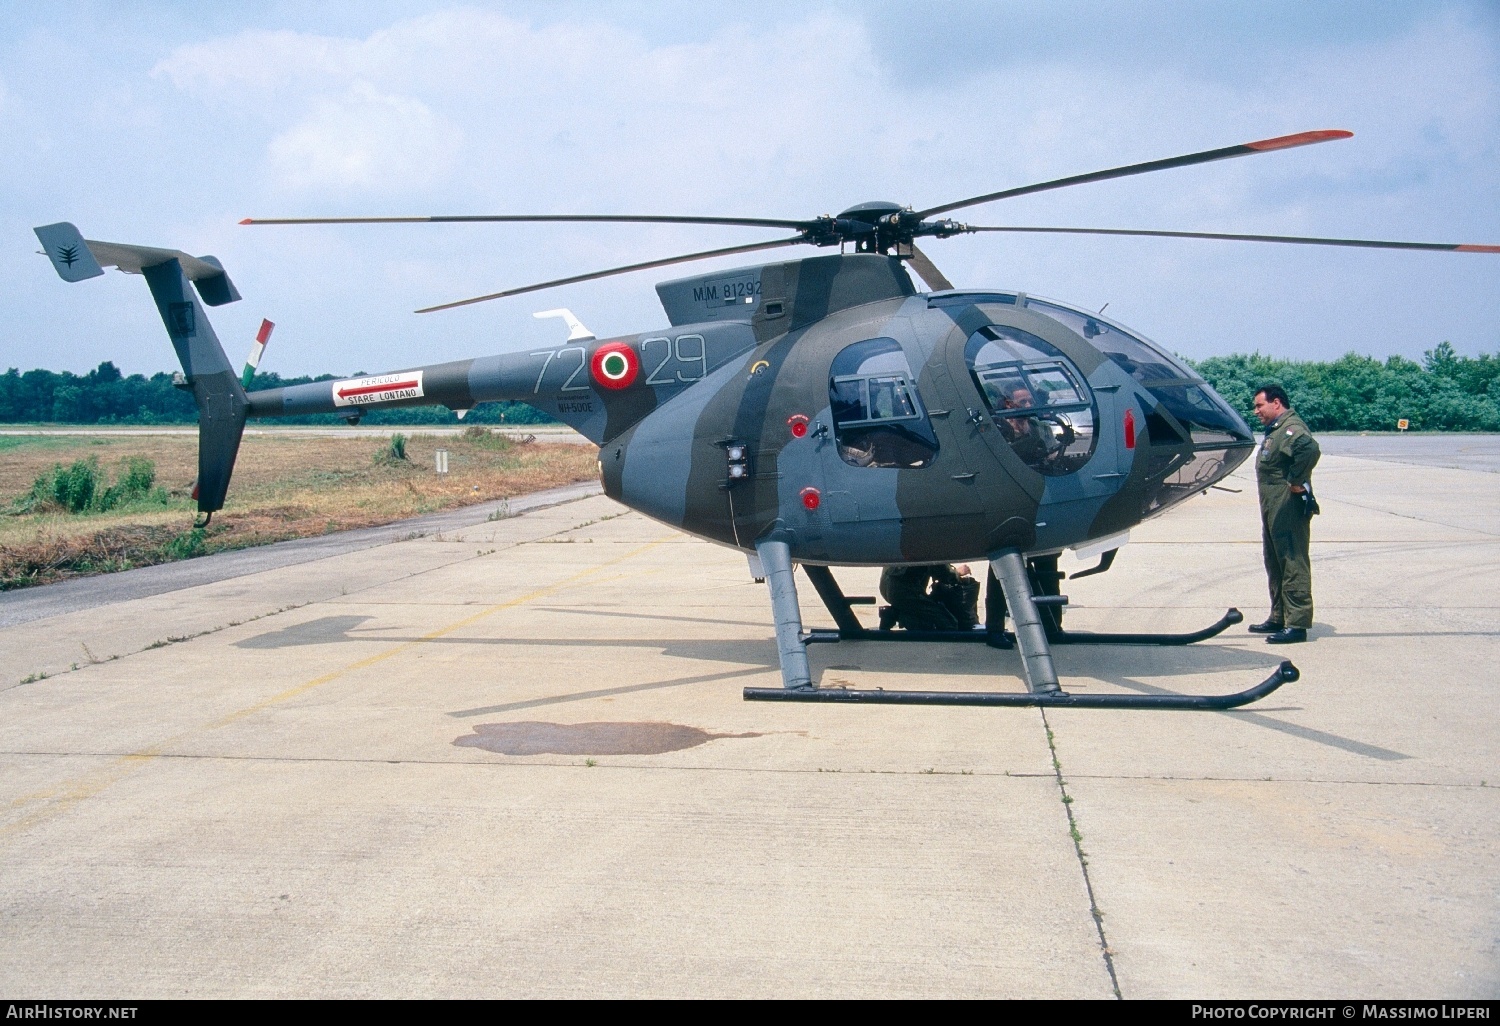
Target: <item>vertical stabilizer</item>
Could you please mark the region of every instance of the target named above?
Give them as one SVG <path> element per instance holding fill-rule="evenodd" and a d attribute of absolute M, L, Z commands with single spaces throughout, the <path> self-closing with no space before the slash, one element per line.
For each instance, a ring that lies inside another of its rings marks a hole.
<path fill-rule="evenodd" d="M 199 512 L 210 514 L 222 508 L 238 451 L 248 411 L 247 397 L 178 259 L 171 259 L 142 269 L 198 407 L 200 436 L 197 494 Z"/>

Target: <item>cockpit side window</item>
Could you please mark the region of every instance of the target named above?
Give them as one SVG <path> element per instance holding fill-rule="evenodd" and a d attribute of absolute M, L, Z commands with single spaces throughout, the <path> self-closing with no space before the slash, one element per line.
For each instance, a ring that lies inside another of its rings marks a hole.
<path fill-rule="evenodd" d="M 992 324 L 975 332 L 966 344 L 966 361 L 998 430 L 1024 462 L 1044 475 L 1070 474 L 1086 463 L 1093 450 L 1096 437 L 1092 396 L 1078 371 L 1056 347 L 1025 331 Z"/>
<path fill-rule="evenodd" d="M 849 345 L 836 356 L 830 370 L 829 390 L 835 436 L 841 458 L 852 465 L 864 467 L 918 468 L 930 465 L 938 451 L 938 443 L 917 390 L 908 362 L 897 341 L 889 338 L 876 338 Z"/>

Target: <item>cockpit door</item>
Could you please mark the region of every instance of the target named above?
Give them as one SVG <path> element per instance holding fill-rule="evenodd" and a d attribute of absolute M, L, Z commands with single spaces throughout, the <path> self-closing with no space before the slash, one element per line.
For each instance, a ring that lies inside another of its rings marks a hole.
<path fill-rule="evenodd" d="M 1053 321 L 1020 308 L 975 307 L 956 326 L 945 345 L 946 367 L 960 397 L 969 446 L 982 452 L 1039 503 L 1047 490 L 1080 499 L 1111 494 L 1119 488 L 1118 426 L 1101 422 L 1101 404 L 1112 413 L 1114 386 L 1105 384 L 1097 395 L 1089 374 L 1103 363 L 1101 356 Z"/>

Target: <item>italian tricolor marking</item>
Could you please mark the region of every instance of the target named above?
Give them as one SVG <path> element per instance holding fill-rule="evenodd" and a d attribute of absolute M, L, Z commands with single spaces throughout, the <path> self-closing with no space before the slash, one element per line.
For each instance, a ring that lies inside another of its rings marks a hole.
<path fill-rule="evenodd" d="M 401 373 L 332 382 L 332 396 L 335 406 L 363 405 L 403 399 L 423 397 L 423 371 Z"/>
<path fill-rule="evenodd" d="M 590 365 L 592 375 L 596 383 L 605 389 L 620 390 L 627 388 L 636 380 L 640 369 L 639 358 L 631 346 L 622 342 L 612 342 L 600 346 L 593 355 Z"/>

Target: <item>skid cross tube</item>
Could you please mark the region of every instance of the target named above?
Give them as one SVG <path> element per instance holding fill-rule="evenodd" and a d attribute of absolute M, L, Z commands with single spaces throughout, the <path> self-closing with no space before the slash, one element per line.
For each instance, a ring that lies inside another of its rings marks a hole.
<path fill-rule="evenodd" d="M 1071 694 L 1064 692 L 1044 692 L 1022 693 L 861 690 L 837 688 L 744 688 L 743 696 L 746 701 L 771 701 L 948 706 L 979 706 L 1164 710 L 1221 710 L 1237 708 L 1265 697 L 1283 685 L 1300 679 L 1300 671 L 1289 661 L 1283 661 L 1267 679 L 1250 689 L 1234 694 L 1210 696 L 1174 695 Z"/>
<path fill-rule="evenodd" d="M 1013 647 L 1013 636 L 1008 631 L 998 635 L 989 634 L 981 630 L 880 630 L 861 627 L 857 632 L 851 632 L 814 628 L 803 633 L 804 644 L 837 643 L 841 641 L 937 642 L 990 643 L 992 647 L 1007 649 Z"/>
<path fill-rule="evenodd" d="M 932 630 L 880 630 L 864 627 L 853 612 L 851 600 L 845 595 L 827 566 L 800 564 L 838 626 L 837 633 L 815 630 L 807 640 L 812 643 L 826 643 L 840 640 L 930 642 L 986 642 L 991 636 L 984 631 Z M 1216 623 L 1195 632 L 1177 633 L 1121 633 L 1074 631 L 1050 627 L 1049 619 L 1042 620 L 1052 644 L 1077 644 L 1171 646 L 1187 645 L 1212 638 L 1244 620 L 1243 612 L 1232 606 Z M 1048 601 L 1064 597 L 1043 595 L 1032 599 L 1039 606 L 1067 603 Z M 1013 636 L 1005 631 L 1005 647 L 1009 647 Z"/>

